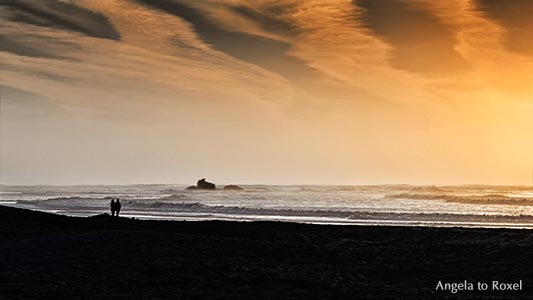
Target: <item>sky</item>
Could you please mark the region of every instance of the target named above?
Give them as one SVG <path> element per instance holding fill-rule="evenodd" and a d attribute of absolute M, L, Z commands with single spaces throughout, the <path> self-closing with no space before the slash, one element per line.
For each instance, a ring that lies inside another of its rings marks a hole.
<path fill-rule="evenodd" d="M 526 185 L 532 183 L 533 161 L 533 25 L 533 2 L 528 0 L 353 0 L 0 0 L 0 184 L 103 184 L 174 183 L 191 184 L 204 177 L 217 183 L 234 184 L 487 184 Z"/>

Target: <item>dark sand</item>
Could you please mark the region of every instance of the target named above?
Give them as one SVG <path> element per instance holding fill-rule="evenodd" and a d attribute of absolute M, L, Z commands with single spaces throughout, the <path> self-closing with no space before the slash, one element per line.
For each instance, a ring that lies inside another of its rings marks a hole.
<path fill-rule="evenodd" d="M 459 229 L 408 227 L 329 226 L 266 222 L 245 223 L 231 222 L 198 222 L 144 221 L 98 216 L 90 218 L 73 218 L 0 206 L 0 299 L 303 299 L 444 299 L 448 298 L 471 299 L 533 299 L 533 230 Z M 478 291 L 452 293 L 434 290 L 439 280 L 446 282 L 459 282 L 465 280 L 472 282 L 497 280 L 507 282 L 522 280 L 524 289 L 516 292 Z"/>

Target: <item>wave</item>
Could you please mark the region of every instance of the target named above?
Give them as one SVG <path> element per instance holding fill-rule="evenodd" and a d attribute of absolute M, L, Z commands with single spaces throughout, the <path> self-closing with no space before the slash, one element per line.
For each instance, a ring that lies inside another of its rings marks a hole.
<path fill-rule="evenodd" d="M 475 195 L 460 195 L 438 194 L 412 193 L 400 193 L 396 194 L 385 195 L 386 198 L 397 199 L 427 200 L 443 200 L 447 202 L 467 203 L 476 204 L 488 204 L 511 205 L 522 205 L 529 206 L 533 205 L 533 198 L 527 197 L 513 197 L 505 195 L 497 194 Z"/>
<path fill-rule="evenodd" d="M 359 211 L 325 210 L 287 209 L 265 208 L 249 208 L 233 206 L 211 206 L 195 202 L 187 203 L 182 202 L 180 203 L 156 202 L 149 203 L 136 201 L 123 201 L 123 209 L 132 214 L 141 214 L 159 216 L 187 217 L 194 215 L 207 217 L 228 216 L 244 220 L 255 217 L 275 217 L 281 220 L 294 217 L 306 219 L 323 218 L 328 218 L 340 220 L 379 220 L 421 222 L 471 222 L 494 223 L 514 223 L 518 224 L 533 223 L 533 216 L 529 215 L 477 214 L 428 213 L 392 212 L 369 212 Z M 79 208 L 83 210 L 87 208 Z"/>
<path fill-rule="evenodd" d="M 59 203 L 80 201 L 84 201 L 88 202 L 93 201 L 109 201 L 118 198 L 122 201 L 128 201 L 128 197 L 118 195 L 113 196 L 95 197 L 71 196 L 66 196 L 48 198 L 44 199 L 28 200 L 20 200 L 14 199 L 17 203 L 22 204 L 29 204 L 33 205 L 42 204 L 50 204 L 55 202 Z M 172 195 L 163 195 L 155 197 L 137 198 L 138 201 L 154 202 L 155 201 L 182 201 L 189 198 L 189 196 L 184 194 L 174 194 Z"/>
<path fill-rule="evenodd" d="M 448 191 L 444 188 L 435 186 L 419 186 L 421 187 L 416 187 L 412 189 L 412 191 L 425 192 L 437 193 L 440 192 L 444 192 Z"/>
<path fill-rule="evenodd" d="M 393 212 L 372 212 L 356 211 L 308 209 L 297 209 L 259 208 L 249 208 L 233 206 L 215 206 L 207 205 L 195 202 L 189 203 L 169 203 L 159 202 L 151 203 L 132 201 L 124 201 L 127 208 L 133 210 L 143 210 L 152 211 L 155 209 L 167 212 L 194 213 L 210 213 L 240 215 L 262 215 L 310 217 L 329 217 L 351 219 L 379 219 L 402 220 L 423 220 L 427 221 L 432 220 L 456 220 L 473 221 L 471 220 L 486 221 L 502 220 L 509 221 L 524 221 L 533 222 L 533 216 L 529 215 L 504 215 L 500 214 L 496 215 L 486 214 L 458 214 L 436 213 L 415 213 Z"/>
<path fill-rule="evenodd" d="M 28 200 L 16 200 L 17 204 L 22 204 L 35 205 L 43 203 L 63 202 L 64 201 L 78 201 L 101 200 L 105 200 L 112 199 L 109 197 L 96 198 L 92 197 L 83 197 L 73 196 L 71 197 L 57 197 L 44 199 Z"/>

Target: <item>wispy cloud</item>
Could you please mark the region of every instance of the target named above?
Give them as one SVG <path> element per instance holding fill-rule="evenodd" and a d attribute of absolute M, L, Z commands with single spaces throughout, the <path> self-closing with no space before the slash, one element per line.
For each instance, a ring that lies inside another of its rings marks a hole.
<path fill-rule="evenodd" d="M 104 15 L 110 27 L 120 35 L 120 39 L 99 38 L 88 32 L 79 32 L 78 27 L 92 27 L 90 23 L 72 27 L 41 26 L 19 19 L 13 19 L 12 5 L 3 8 L 2 39 L 11 42 L 3 43 L 1 80 L 4 84 L 17 88 L 41 93 L 53 99 L 67 99 L 73 103 L 78 103 L 84 99 L 121 99 L 135 91 L 144 96 L 158 97 L 180 94 L 224 95 L 263 101 L 277 98 L 274 96 L 288 87 L 283 78 L 254 65 L 245 62 L 212 48 L 196 36 L 190 24 L 177 17 L 124 1 L 81 1 L 76 4 L 84 6 L 70 12 L 83 12 L 93 9 L 95 15 Z M 33 9 L 50 9 L 37 6 Z"/>

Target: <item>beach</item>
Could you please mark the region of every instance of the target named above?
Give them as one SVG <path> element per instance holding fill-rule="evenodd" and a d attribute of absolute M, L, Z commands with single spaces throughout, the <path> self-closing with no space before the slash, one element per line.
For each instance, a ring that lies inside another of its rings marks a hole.
<path fill-rule="evenodd" d="M 0 299 L 303 299 L 531 299 L 533 274 L 530 264 L 533 259 L 533 233 L 529 230 L 503 229 L 310 225 L 278 222 L 239 222 L 209 221 L 189 222 L 138 220 L 100 215 L 87 218 L 70 217 L 0 206 L 0 270 Z M 492 281 L 514 283 L 522 280 L 521 290 L 492 290 Z M 477 286 L 475 290 L 441 290 L 438 283 L 458 286 L 465 281 Z M 486 283 L 490 286 L 486 291 L 478 290 L 477 283 Z"/>

